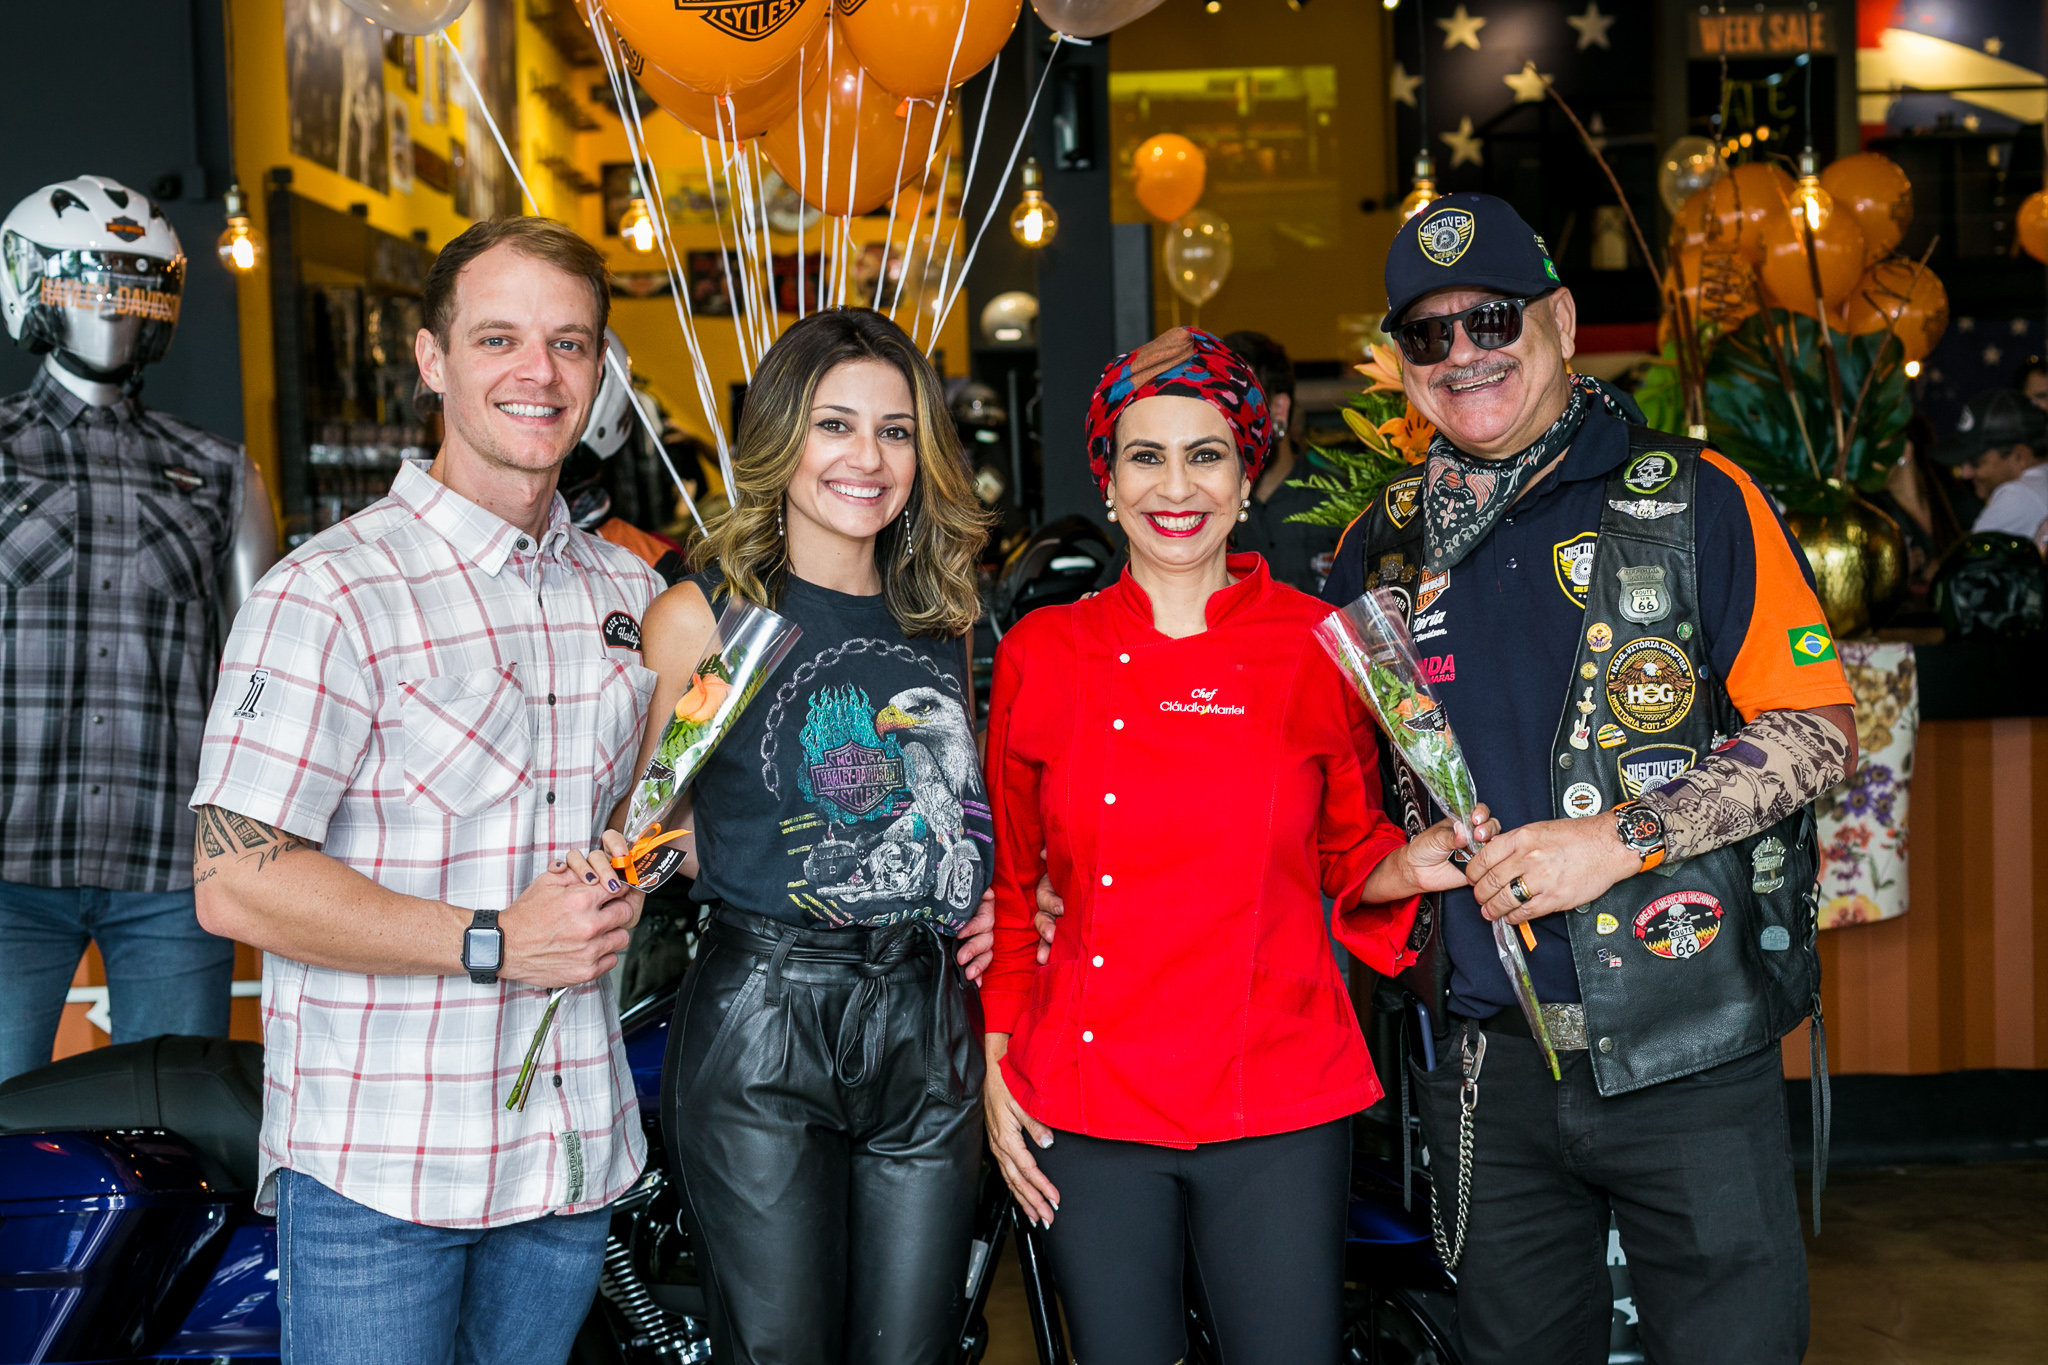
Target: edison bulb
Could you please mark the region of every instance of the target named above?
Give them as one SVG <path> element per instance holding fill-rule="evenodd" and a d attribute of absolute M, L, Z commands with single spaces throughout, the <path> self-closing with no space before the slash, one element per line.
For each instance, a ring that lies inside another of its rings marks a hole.
<path fill-rule="evenodd" d="M 1833 210 L 1833 200 L 1828 191 L 1824 189 L 1817 173 L 1815 153 L 1809 148 L 1802 152 L 1800 160 L 1800 174 L 1789 204 L 1796 219 L 1803 219 L 1808 230 L 1818 233 L 1827 225 Z"/>
<path fill-rule="evenodd" d="M 227 226 L 217 239 L 217 251 L 222 264 L 236 273 L 246 273 L 255 269 L 265 256 L 265 244 L 262 236 L 253 226 L 246 212 L 246 202 L 238 185 L 231 185 L 225 199 L 227 214 Z"/>
<path fill-rule="evenodd" d="M 1921 370 L 1921 363 L 1918 359 L 1906 361 L 1903 368 L 1905 376 L 1910 379 L 1919 377 Z"/>
<path fill-rule="evenodd" d="M 1009 218 L 1009 227 L 1014 239 L 1028 249 L 1039 249 L 1051 242 L 1057 234 L 1059 217 L 1042 192 L 1042 172 L 1035 158 L 1026 158 L 1022 172 L 1023 194 Z"/>
<path fill-rule="evenodd" d="M 1441 195 L 1433 181 L 1433 161 L 1426 153 L 1417 157 L 1414 169 L 1415 178 L 1411 191 L 1396 205 L 1396 212 L 1400 223 L 1404 223 Z"/>
<path fill-rule="evenodd" d="M 639 253 L 647 253 L 654 250 L 656 243 L 655 227 L 644 196 L 634 195 L 619 222 L 619 234 L 629 249 Z"/>

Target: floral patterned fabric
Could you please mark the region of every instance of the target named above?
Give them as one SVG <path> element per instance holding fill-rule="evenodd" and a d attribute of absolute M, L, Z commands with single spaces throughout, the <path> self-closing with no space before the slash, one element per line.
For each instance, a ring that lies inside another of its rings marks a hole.
<path fill-rule="evenodd" d="M 1918 718 L 1917 669 L 1911 644 L 1843 640 L 1837 643 L 1841 661 L 1856 700 L 1859 758 L 1856 773 L 1817 801 L 1821 891 L 1819 926 L 1824 929 L 1887 919 L 1904 914 L 1908 907 L 1907 862 L 1907 805 Z"/>

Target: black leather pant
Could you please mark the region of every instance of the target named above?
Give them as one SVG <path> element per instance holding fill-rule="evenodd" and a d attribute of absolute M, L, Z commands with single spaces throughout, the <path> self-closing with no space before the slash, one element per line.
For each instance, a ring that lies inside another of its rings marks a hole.
<path fill-rule="evenodd" d="M 984 1072 L 980 1002 L 953 959 L 953 942 L 924 924 L 811 932 L 722 906 L 716 910 L 678 1004 L 664 1075 L 663 1125 L 707 1290 L 715 1356 L 721 1365 L 934 1365 L 950 1358 L 960 1335 L 983 1129 L 979 1098 Z"/>

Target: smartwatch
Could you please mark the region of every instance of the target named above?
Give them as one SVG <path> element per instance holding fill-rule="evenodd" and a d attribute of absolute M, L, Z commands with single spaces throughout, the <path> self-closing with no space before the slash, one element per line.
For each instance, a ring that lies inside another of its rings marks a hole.
<path fill-rule="evenodd" d="M 471 924 L 464 933 L 461 962 L 473 983 L 481 985 L 496 985 L 498 970 L 502 964 L 503 944 L 502 932 L 497 926 L 498 910 L 476 910 Z"/>
<path fill-rule="evenodd" d="M 1628 801 L 1614 807 L 1617 833 L 1623 845 L 1642 859 L 1640 871 L 1647 872 L 1660 865 L 1666 859 L 1665 830 L 1662 818 L 1654 809 L 1638 801 Z"/>

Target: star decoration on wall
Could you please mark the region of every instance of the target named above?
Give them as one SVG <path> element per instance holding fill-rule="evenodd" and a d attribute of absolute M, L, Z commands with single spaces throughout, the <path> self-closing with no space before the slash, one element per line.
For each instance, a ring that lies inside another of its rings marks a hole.
<path fill-rule="evenodd" d="M 1566 22 L 1578 32 L 1577 50 L 1583 51 L 1595 45 L 1611 50 L 1608 31 L 1616 21 L 1616 16 L 1602 14 L 1595 0 L 1589 0 L 1588 7 L 1584 14 L 1566 17 Z"/>
<path fill-rule="evenodd" d="M 1396 61 L 1388 79 L 1389 98 L 1394 102 L 1414 107 L 1417 103 L 1416 92 L 1424 77 L 1407 73 L 1402 63 Z"/>
<path fill-rule="evenodd" d="M 1538 72 L 1533 61 L 1526 61 L 1521 72 L 1504 76 L 1503 81 L 1514 93 L 1516 103 L 1540 103 L 1545 99 L 1547 86 L 1554 77 Z"/>
<path fill-rule="evenodd" d="M 1461 117 L 1458 129 L 1440 135 L 1442 141 L 1451 149 L 1452 157 L 1450 164 L 1452 168 L 1467 164 L 1477 165 L 1482 164 L 1484 139 L 1474 135 L 1472 121 L 1469 116 Z"/>
<path fill-rule="evenodd" d="M 1489 21 L 1484 17 L 1469 16 L 1464 5 L 1460 3 L 1450 18 L 1435 21 L 1445 34 L 1443 45 L 1445 51 L 1461 44 L 1475 51 L 1480 50 L 1479 30 Z"/>
<path fill-rule="evenodd" d="M 1988 366 L 1997 366 L 2003 358 L 2003 352 L 1998 346 L 1992 345 L 1985 348 L 1982 354 L 1984 364 Z"/>
<path fill-rule="evenodd" d="M 1983 49 L 1987 55 L 1998 56 L 2002 53 L 2002 41 L 1998 36 L 1988 37 L 1984 42 Z"/>

